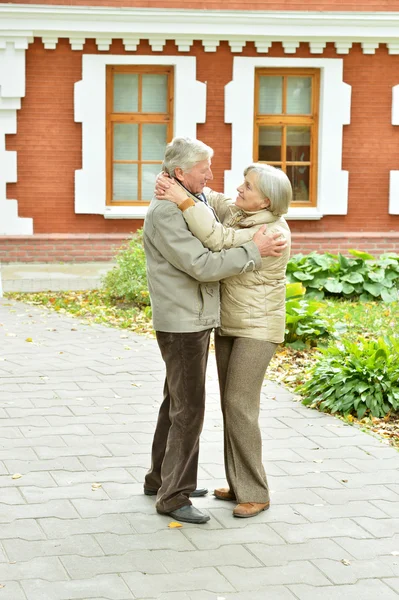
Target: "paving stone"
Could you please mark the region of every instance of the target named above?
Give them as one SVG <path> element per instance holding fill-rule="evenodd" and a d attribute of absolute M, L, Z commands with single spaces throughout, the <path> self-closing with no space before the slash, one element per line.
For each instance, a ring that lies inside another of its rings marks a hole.
<path fill-rule="evenodd" d="M 82 579 L 70 581 L 58 581 L 54 583 L 39 580 L 35 581 L 23 581 L 22 586 L 26 594 L 28 600 L 88 600 L 93 598 L 97 598 L 101 595 L 108 600 L 129 600 L 136 597 L 129 590 L 122 578 L 115 574 L 110 574 L 88 579 Z"/>
<path fill-rule="evenodd" d="M 110 574 L 129 573 L 137 571 L 147 574 L 163 573 L 167 572 L 161 561 L 160 562 L 153 552 L 146 550 L 140 550 L 140 553 L 136 550 L 121 554 L 114 554 L 107 556 L 102 556 L 86 558 L 79 555 L 71 556 L 63 556 L 61 561 L 69 575 L 73 579 L 83 579 L 92 578 L 104 574 Z M 159 551 L 168 553 L 171 551 Z"/>
<path fill-rule="evenodd" d="M 399 597 L 399 578 L 388 578 L 386 579 L 382 579 L 383 583 L 384 583 L 389 587 L 396 592 Z"/>
<path fill-rule="evenodd" d="M 35 438 L 30 437 L 26 438 L 22 438 L 10 439 L 4 439 L 2 444 L 2 448 L 12 449 L 15 448 L 21 449 L 24 448 L 35 448 L 36 443 Z M 40 439 L 40 444 L 53 447 L 66 446 L 66 444 L 60 436 L 52 435 L 42 436 Z"/>
<path fill-rule="evenodd" d="M 349 518 L 337 518 L 323 523 L 322 528 L 319 523 L 314 523 L 291 525 L 280 523 L 273 523 L 270 525 L 287 543 L 301 543 L 311 539 L 324 538 L 332 538 L 349 535 L 355 538 L 364 540 L 370 536 L 370 534 Z"/>
<path fill-rule="evenodd" d="M 19 581 L 24 588 L 24 580 L 40 578 L 49 581 L 55 581 L 59 582 L 68 578 L 62 566 L 56 557 L 47 557 L 43 558 L 36 558 L 26 561 L 22 561 L 14 564 L 10 563 L 0 563 L 0 582 L 15 581 Z"/>
<path fill-rule="evenodd" d="M 66 519 L 53 518 L 51 517 L 39 519 L 37 521 L 49 539 L 54 539 L 61 538 L 72 535 L 105 533 L 122 534 L 126 534 L 134 531 L 129 522 L 123 515 L 114 514 L 93 518 L 80 519 L 82 518 Z"/>
<path fill-rule="evenodd" d="M 1 505 L 3 504 L 8 505 L 21 504 L 25 504 L 26 502 L 22 495 L 21 496 L 20 490 L 16 487 L 6 487 L 1 490 L 0 501 L 1 499 L 0 506 L 0 510 L 2 510 Z"/>
<path fill-rule="evenodd" d="M 1 524 L 1 539 L 3 540 L 20 538 L 28 540 L 40 540 L 45 538 L 43 531 L 39 527 L 35 519 L 28 518 L 22 518 L 6 524 Z"/>
<path fill-rule="evenodd" d="M 61 518 L 71 518 L 77 516 L 77 512 L 69 501 L 65 500 L 54 500 L 43 504 L 23 504 L 15 506 L 11 506 L 3 505 L 0 514 L 0 523 L 9 523 L 14 520 L 19 519 L 27 519 L 34 518 L 34 519 L 47 516 L 55 516 Z"/>
<path fill-rule="evenodd" d="M 374 519 L 370 517 L 362 517 L 364 516 L 354 518 L 354 521 L 358 523 L 365 530 L 370 532 L 373 536 L 377 538 L 390 537 L 395 534 L 399 534 L 399 518 L 380 518 Z M 364 514 L 363 512 L 360 514 Z"/>
<path fill-rule="evenodd" d="M 136 549 L 145 550 L 168 549 L 183 551 L 194 550 L 193 546 L 180 530 L 168 529 L 167 524 L 172 520 L 169 518 L 165 523 L 165 529 L 162 531 L 153 532 L 145 534 L 133 534 L 120 535 L 101 533 L 95 536 L 97 540 L 103 549 L 105 554 L 122 554 Z"/>
<path fill-rule="evenodd" d="M 333 519 L 344 517 L 353 518 L 361 525 L 359 521 L 355 518 L 359 515 L 363 515 L 366 517 L 372 517 L 378 521 L 382 520 L 386 517 L 385 513 L 374 506 L 371 502 L 359 501 L 355 501 L 340 505 L 330 505 L 326 502 L 323 506 L 314 506 L 312 507 L 295 503 L 292 507 L 305 517 L 308 521 L 319 522 L 324 522 Z"/>
<path fill-rule="evenodd" d="M 247 544 L 257 542 L 263 542 L 272 545 L 281 544 L 283 541 L 281 537 L 271 529 L 271 526 L 265 524 L 257 525 L 252 523 L 247 526 L 239 529 L 220 530 L 210 531 L 203 524 L 202 528 L 184 529 L 182 530 L 184 534 L 197 549 L 212 549 L 232 544 Z"/>
<path fill-rule="evenodd" d="M 58 485 L 63 486 L 70 485 L 74 485 L 82 483 L 104 482 L 121 483 L 130 483 L 134 482 L 132 476 L 127 469 L 117 468 L 112 469 L 106 469 L 95 471 L 82 471 L 78 472 L 56 471 L 52 471 L 51 475 Z"/>
<path fill-rule="evenodd" d="M 49 556 L 58 556 L 74 554 L 78 554 L 82 557 L 88 557 L 103 556 L 102 550 L 93 537 L 89 535 L 75 535 L 62 539 L 56 539 L 41 541 L 27 541 L 19 539 L 11 540 L 6 540 L 3 544 L 10 561 L 28 561 L 34 558 Z"/>
<path fill-rule="evenodd" d="M 338 585 L 347 584 L 352 584 L 361 579 L 372 578 L 380 578 L 399 575 L 399 559 L 396 558 L 392 557 L 383 557 L 360 561 L 355 559 L 349 559 L 345 557 L 345 564 L 340 561 L 324 559 L 317 559 L 313 560 L 313 564 L 321 570 L 333 583 Z M 397 567 L 395 567 L 395 560 Z"/>
<path fill-rule="evenodd" d="M 80 471 L 84 471 L 84 467 L 78 459 L 74 457 L 62 457 L 57 459 L 43 460 L 5 460 L 4 463 L 10 473 L 30 474 L 34 472 L 58 470 L 73 471 L 71 472 Z"/>
<path fill-rule="evenodd" d="M 183 578 L 180 574 L 170 574 L 154 575 L 150 578 L 140 573 L 123 574 L 123 578 L 137 597 L 146 598 L 158 597 L 161 592 L 177 592 L 187 590 L 201 590 L 205 587 L 206 591 L 217 592 L 225 592 L 234 591 L 231 585 L 216 569 L 210 568 L 199 568 L 186 573 Z"/>
<path fill-rule="evenodd" d="M 335 540 L 343 549 L 357 559 L 364 560 L 384 555 L 391 555 L 392 553 L 399 552 L 399 535 L 395 534 L 391 538 L 373 539 L 366 539 L 362 540 L 344 536 L 338 537 Z"/>
<path fill-rule="evenodd" d="M 169 550 L 156 550 L 152 551 L 152 555 L 163 564 L 168 572 L 173 572 L 186 573 L 191 570 L 202 567 L 220 567 L 226 565 L 233 565 L 237 567 L 241 567 L 248 568 L 261 566 L 258 560 L 247 550 L 238 544 L 237 546 L 223 546 L 217 549 L 209 550 L 192 550 L 183 553 Z"/>
<path fill-rule="evenodd" d="M 351 585 L 332 586 L 314 587 L 310 585 L 291 585 L 287 587 L 296 595 L 299 600 L 316 600 L 321 597 L 324 600 L 375 600 L 378 598 L 385 600 L 397 600 L 397 594 L 384 583 L 378 580 L 373 579 L 361 580 L 355 584 Z"/>
<path fill-rule="evenodd" d="M 275 464 L 285 473 L 291 475 L 302 475 L 314 473 L 328 473 L 332 471 L 340 471 L 349 474 L 360 472 L 357 468 L 345 461 L 337 459 L 338 460 L 328 460 L 322 461 L 322 459 L 314 459 L 314 461 L 308 462 L 296 462 L 290 463 L 286 461 L 279 461 Z"/>
<path fill-rule="evenodd" d="M 259 514 L 256 519 L 256 523 L 273 523 L 280 522 L 296 524 L 297 523 L 307 523 L 308 521 L 295 509 L 294 505 L 290 506 L 276 505 L 272 504 L 270 509 Z M 216 501 L 211 498 L 211 502 L 206 505 L 212 516 L 216 519 L 226 528 L 232 527 L 237 528 L 247 527 L 251 522 L 247 519 L 238 519 L 233 517 L 232 513 L 235 503 Z M 199 505 L 196 501 L 196 506 L 202 510 L 204 504 Z M 209 507 L 212 501 L 212 508 Z"/>
<path fill-rule="evenodd" d="M 377 499 L 373 499 L 373 504 L 383 511 L 389 516 L 393 518 L 399 518 L 399 504 L 397 500 L 396 501 Z"/>
<path fill-rule="evenodd" d="M 322 538 L 324 539 L 313 539 L 307 542 L 296 544 L 286 544 L 271 546 L 262 543 L 254 544 L 247 544 L 246 547 L 253 554 L 266 566 L 284 566 L 292 561 L 305 560 L 311 560 L 323 558 L 327 558 L 335 560 L 340 560 L 346 556 L 346 554 L 342 547 L 333 540 Z"/>
<path fill-rule="evenodd" d="M 225 567 L 219 567 L 219 570 L 237 590 L 242 591 L 257 590 L 265 585 L 304 583 L 309 583 L 316 586 L 327 585 L 331 582 L 313 565 L 307 561 L 294 561 L 284 566 L 284 568 L 276 567 L 244 568 L 231 566 Z"/>
<path fill-rule="evenodd" d="M 377 502 L 388 501 L 388 506 L 399 501 L 398 495 L 390 489 L 390 486 L 378 485 L 366 485 L 361 488 L 351 488 L 334 490 L 333 495 L 329 490 L 321 488 L 317 489 L 317 494 L 324 500 L 330 504 L 345 504 L 352 501 L 359 501 L 363 500 L 368 501 L 372 501 L 375 506 Z M 383 505 L 379 508 L 385 512 Z"/>
<path fill-rule="evenodd" d="M 233 593 L 229 593 L 223 592 L 223 595 L 217 594 L 216 598 L 214 594 L 207 594 L 203 592 L 192 592 L 187 594 L 187 600 L 263 600 L 267 599 L 274 600 L 294 600 L 295 596 L 285 587 L 279 586 L 268 585 L 263 587 L 262 591 L 256 591 Z M 171 595 L 167 596 L 161 595 L 158 600 L 177 600 L 177 595 L 174 599 Z"/>
<path fill-rule="evenodd" d="M 1 585 L 4 586 L 0 588 L 0 598 L 7 600 L 26 600 L 26 596 L 24 592 L 19 583 L 10 581 Z"/>

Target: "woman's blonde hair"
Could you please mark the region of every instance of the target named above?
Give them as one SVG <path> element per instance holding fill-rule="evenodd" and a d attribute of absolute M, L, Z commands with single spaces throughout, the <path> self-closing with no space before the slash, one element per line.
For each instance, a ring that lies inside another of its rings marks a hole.
<path fill-rule="evenodd" d="M 289 205 L 292 199 L 292 189 L 290 181 L 286 174 L 281 169 L 262 163 L 253 163 L 244 170 L 244 177 L 250 172 L 255 172 L 257 176 L 255 185 L 260 194 L 265 198 L 270 199 L 270 205 L 268 208 L 273 215 L 280 216 L 288 212 Z"/>

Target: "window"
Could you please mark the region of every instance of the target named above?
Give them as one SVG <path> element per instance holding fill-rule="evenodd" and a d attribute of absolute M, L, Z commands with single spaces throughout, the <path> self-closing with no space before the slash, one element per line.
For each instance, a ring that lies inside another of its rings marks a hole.
<path fill-rule="evenodd" d="M 316 69 L 255 69 L 254 160 L 267 163 L 282 169 L 289 177 L 293 190 L 293 203 L 297 206 L 317 206 L 317 158 L 318 116 L 320 71 Z"/>
<path fill-rule="evenodd" d="M 161 169 L 166 144 L 173 138 L 173 68 L 153 65 L 141 66 L 119 65 L 108 65 L 107 70 L 107 95 L 106 104 L 107 118 L 106 123 L 107 133 L 106 138 L 107 142 L 107 204 L 113 206 L 146 204 L 152 199 L 156 175 Z"/>

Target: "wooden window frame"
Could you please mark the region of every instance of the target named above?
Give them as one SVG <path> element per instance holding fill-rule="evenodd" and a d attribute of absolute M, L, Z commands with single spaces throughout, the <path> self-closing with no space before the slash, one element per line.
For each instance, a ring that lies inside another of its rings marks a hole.
<path fill-rule="evenodd" d="M 258 163 L 259 151 L 259 127 L 264 126 L 283 126 L 282 145 L 282 161 L 268 161 L 269 164 L 281 167 L 283 171 L 287 173 L 287 166 L 309 166 L 310 171 L 309 178 L 309 201 L 293 201 L 292 205 L 296 207 L 317 207 L 318 148 L 320 80 L 320 69 L 312 68 L 261 68 L 255 68 L 254 128 L 254 144 L 253 151 L 254 161 Z M 312 78 L 311 115 L 301 115 L 285 114 L 286 106 L 287 76 L 303 76 Z M 283 77 L 283 114 L 260 114 L 258 110 L 259 100 L 259 84 L 261 76 L 268 76 Z M 299 126 L 305 125 L 310 127 L 310 161 L 286 161 L 286 129 L 287 125 Z"/>
<path fill-rule="evenodd" d="M 167 124 L 167 144 L 173 139 L 174 79 L 174 66 L 154 65 L 107 65 L 106 70 L 106 206 L 148 206 L 149 201 L 138 200 L 129 202 L 113 201 L 113 164 L 136 164 L 140 166 L 144 164 L 162 164 L 158 161 L 141 160 L 142 146 L 142 124 Z M 138 101 L 138 112 L 118 113 L 113 111 L 113 76 L 117 73 L 139 74 Z M 146 74 L 168 75 L 167 100 L 167 113 L 149 113 L 141 112 L 142 98 L 142 77 Z M 114 160 L 113 135 L 113 123 L 121 123 L 138 124 L 138 160 Z M 138 168 L 138 190 L 141 195 L 141 168 Z"/>

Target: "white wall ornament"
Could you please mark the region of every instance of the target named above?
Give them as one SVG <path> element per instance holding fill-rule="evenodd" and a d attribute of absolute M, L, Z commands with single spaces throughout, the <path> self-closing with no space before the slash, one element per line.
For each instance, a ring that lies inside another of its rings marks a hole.
<path fill-rule="evenodd" d="M 390 171 L 390 180 L 389 203 L 389 214 L 393 214 L 395 215 L 399 214 L 399 170 Z M 392 125 L 399 125 L 399 85 L 395 85 L 392 90 Z"/>
<path fill-rule="evenodd" d="M 236 187 L 242 179 L 243 169 L 253 161 L 253 141 L 255 68 L 319 68 L 321 72 L 318 154 L 318 166 L 317 207 L 290 208 L 287 218 L 298 219 L 319 219 L 324 215 L 346 214 L 348 203 L 348 172 L 342 170 L 342 152 L 343 126 L 350 123 L 351 87 L 343 82 L 343 59 L 302 58 L 235 57 L 233 65 L 233 79 L 225 88 L 225 123 L 232 123 L 232 149 L 231 170 L 225 172 L 225 193 L 234 198 Z"/>
<path fill-rule="evenodd" d="M 206 119 L 206 85 L 196 80 L 196 57 L 141 55 L 143 56 L 119 55 L 83 55 L 82 59 L 82 80 L 75 84 L 75 121 L 82 123 L 82 169 L 75 172 L 75 212 L 81 214 L 102 214 L 106 218 L 144 218 L 147 206 L 106 206 L 106 176 L 105 172 L 106 156 L 106 66 L 111 64 L 122 65 L 139 65 L 148 64 L 174 66 L 174 136 L 186 136 L 196 138 L 197 123 L 203 123 Z"/>
<path fill-rule="evenodd" d="M 33 220 L 29 218 L 22 218 L 18 216 L 18 209 L 17 200 L 6 198 L 6 184 L 17 182 L 17 153 L 13 151 L 7 151 L 5 142 L 7 134 L 15 134 L 17 130 L 17 112 L 21 106 L 21 98 L 25 96 L 25 52 L 31 40 L 29 36 L 8 37 L 0 35 L 0 235 L 29 235 L 33 233 Z"/>

